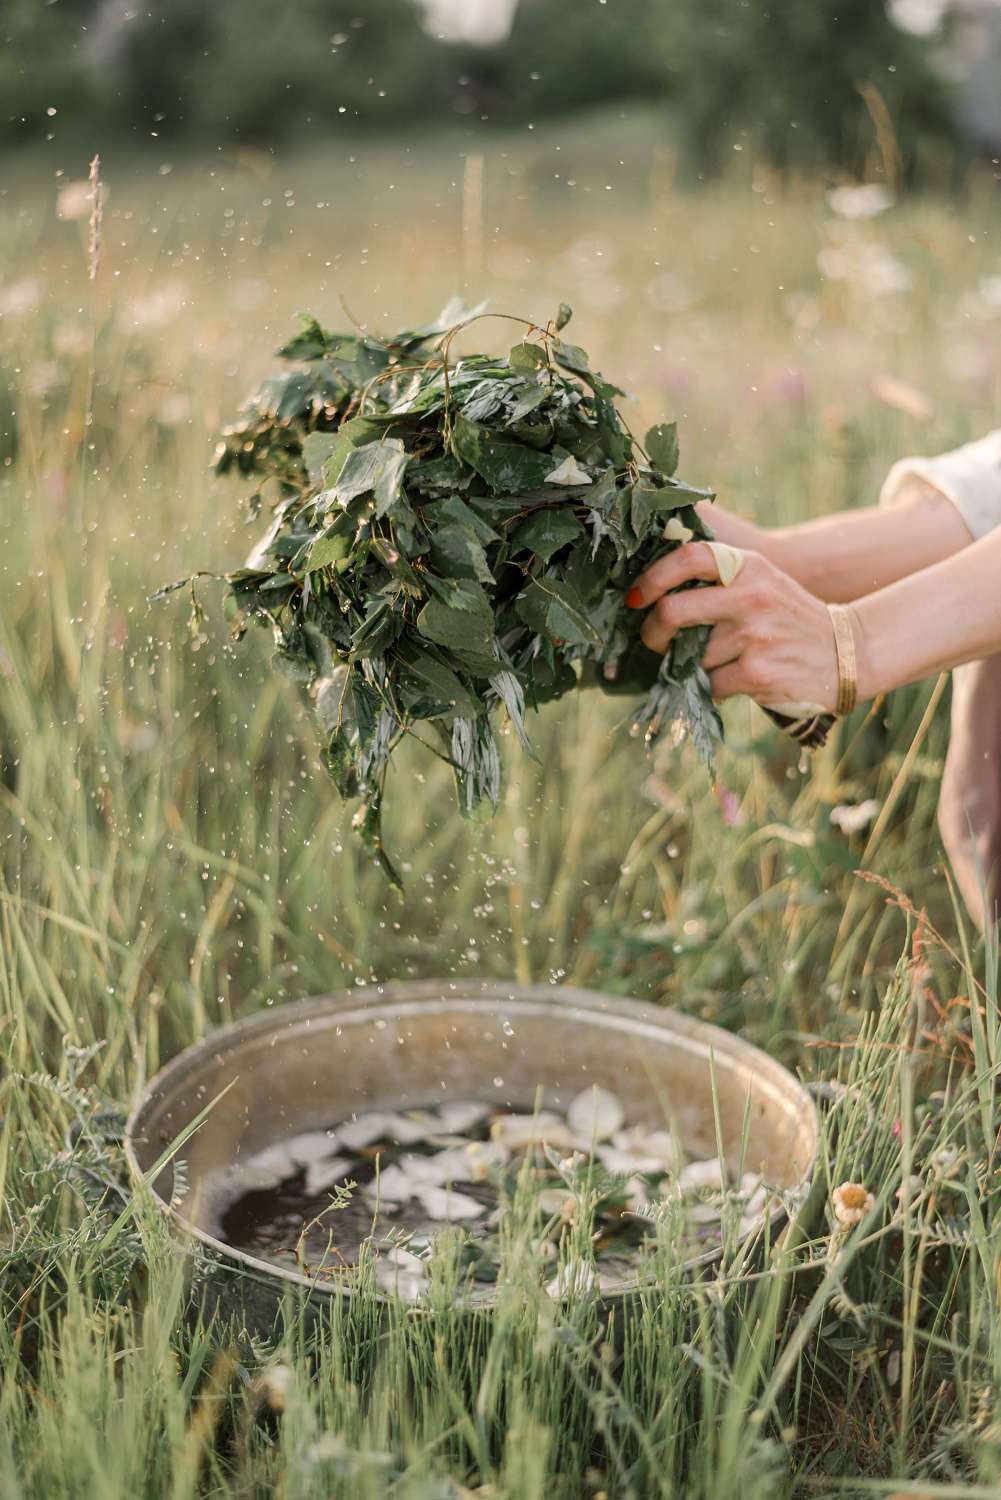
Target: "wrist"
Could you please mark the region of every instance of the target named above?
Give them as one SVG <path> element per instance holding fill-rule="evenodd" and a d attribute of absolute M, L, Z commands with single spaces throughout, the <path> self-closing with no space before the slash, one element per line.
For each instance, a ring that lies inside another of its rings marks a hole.
<path fill-rule="evenodd" d="M 774 565 L 812 592 L 817 592 L 811 586 L 796 526 L 775 528 L 763 534 L 758 548 Z"/>
<path fill-rule="evenodd" d="M 867 607 L 868 601 L 862 600 L 848 607 L 855 645 L 857 693 L 859 702 L 868 702 L 890 691 L 898 685 L 887 659 L 886 643 L 883 632 L 878 629 L 871 608 Z"/>
<path fill-rule="evenodd" d="M 853 711 L 858 701 L 858 653 L 856 644 L 857 630 L 850 606 L 838 603 L 827 604 L 828 613 L 833 629 L 837 671 L 837 689 L 834 701 L 834 712 L 839 717 L 844 717 Z"/>

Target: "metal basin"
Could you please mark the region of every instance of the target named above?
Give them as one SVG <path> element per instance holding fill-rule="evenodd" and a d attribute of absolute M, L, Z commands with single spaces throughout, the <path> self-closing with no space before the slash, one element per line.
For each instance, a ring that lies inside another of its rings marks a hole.
<path fill-rule="evenodd" d="M 422 1107 L 452 1099 L 480 1098 L 506 1110 L 561 1109 L 582 1089 L 594 1083 L 614 1091 L 626 1106 L 628 1123 L 656 1128 L 670 1122 L 692 1160 L 716 1156 L 713 1086 L 727 1165 L 735 1166 L 745 1131 L 744 1166 L 781 1191 L 806 1191 L 818 1144 L 814 1105 L 802 1085 L 772 1058 L 730 1033 L 656 1006 L 569 988 L 446 981 L 378 986 L 363 996 L 354 991 L 270 1010 L 222 1030 L 182 1053 L 154 1078 L 126 1124 L 126 1155 L 135 1174 L 147 1174 L 179 1135 L 213 1099 L 219 1101 L 177 1155 L 184 1161 L 184 1190 L 174 1202 L 174 1167 L 164 1167 L 152 1183 L 154 1194 L 180 1230 L 202 1247 L 202 1287 L 225 1313 L 238 1312 L 248 1327 L 270 1327 L 284 1296 L 297 1288 L 316 1309 L 332 1297 L 352 1295 L 350 1288 L 319 1282 L 230 1246 L 218 1238 L 209 1183 L 222 1171 L 279 1142 L 368 1110 Z M 625 1279 L 602 1297 L 613 1301 L 635 1291 L 639 1282 Z M 717 1258 L 717 1249 L 689 1261 L 694 1266 Z"/>

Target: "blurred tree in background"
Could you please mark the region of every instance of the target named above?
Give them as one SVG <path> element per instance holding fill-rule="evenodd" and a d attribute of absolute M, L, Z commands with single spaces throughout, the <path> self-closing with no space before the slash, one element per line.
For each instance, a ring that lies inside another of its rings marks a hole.
<path fill-rule="evenodd" d="M 144 0 L 0 0 L 0 144 L 71 132 L 98 147 L 128 136 L 140 143 L 154 135 L 216 146 L 240 141 L 269 146 L 346 125 L 367 131 L 446 122 L 462 116 L 514 124 L 617 102 L 655 101 L 696 171 L 718 171 L 738 144 L 784 167 L 821 164 L 861 170 L 881 126 L 899 140 L 906 161 L 917 138 L 947 134 L 951 124 L 932 39 L 907 35 L 892 24 L 885 0 L 595 0 L 519 0 L 508 35 L 487 45 L 473 45 L 466 25 L 461 42 L 431 36 L 422 0 L 298 0 L 290 7 L 271 0 Z"/>
<path fill-rule="evenodd" d="M 86 35 L 83 29 L 95 7 L 89 0 L 63 0 L 58 4 L 45 5 L 41 0 L 0 0 L 0 142 L 42 136 L 53 127 L 49 109 L 64 117 L 93 118 L 97 111 L 98 80 L 81 55 Z"/>
<path fill-rule="evenodd" d="M 240 140 L 263 144 L 299 138 L 311 130 L 348 120 L 376 128 L 413 117 L 443 98 L 446 57 L 421 25 L 418 10 L 407 0 L 353 0 L 297 0 L 293 6 L 277 6 L 268 0 L 157 0 L 123 31 L 113 66 L 126 120 L 135 127 L 157 125 L 161 132 L 214 142 Z"/>
<path fill-rule="evenodd" d="M 945 90 L 926 40 L 904 33 L 893 24 L 882 0 L 701 0 L 665 0 L 661 5 L 661 46 L 669 73 L 671 94 L 690 158 L 705 172 L 722 168 L 735 144 L 743 145 L 781 167 L 829 164 L 862 171 L 876 133 L 888 127 L 907 166 L 919 137 L 949 135 L 950 123 Z"/>
<path fill-rule="evenodd" d="M 596 102 L 653 98 L 667 101 L 670 89 L 663 24 L 674 0 L 520 0 L 509 36 L 502 45 L 466 57 L 468 73 L 485 64 L 493 69 L 498 110 L 511 117 L 534 119 L 550 113 L 585 109 Z"/>

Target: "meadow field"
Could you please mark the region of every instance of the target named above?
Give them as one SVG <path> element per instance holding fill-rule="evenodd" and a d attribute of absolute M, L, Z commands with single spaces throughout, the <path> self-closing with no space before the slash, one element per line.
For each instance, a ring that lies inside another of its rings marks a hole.
<path fill-rule="evenodd" d="M 535 719 L 536 761 L 508 742 L 504 799 L 491 823 L 462 821 L 445 771 L 412 748 L 388 797 L 388 836 L 407 876 L 398 896 L 355 842 L 292 686 L 271 673 L 263 631 L 231 643 L 217 585 L 203 581 L 193 626 L 184 596 L 148 602 L 166 582 L 240 564 L 256 536 L 240 485 L 212 477 L 213 442 L 303 311 L 384 332 L 426 321 L 454 294 L 544 322 L 564 300 L 597 367 L 631 392 L 630 425 L 678 419 L 685 478 L 714 487 L 728 505 L 777 523 L 873 501 L 893 459 L 960 443 L 1001 419 L 1001 203 L 990 167 L 971 168 L 958 197 L 910 196 L 869 219 L 822 181 L 782 178 L 738 154 L 724 183 L 685 188 L 649 120 L 611 117 L 468 144 L 460 134 L 402 143 L 315 143 L 286 158 L 251 152 L 103 161 L 107 198 L 94 279 L 88 278 L 87 160 L 26 158 L 0 173 L 0 1191 L 0 1492 L 5 1500 L 227 1497 L 561 1500 L 590 1497 L 995 1496 L 1001 1494 L 1001 1246 L 996 1075 L 1001 1066 L 997 945 L 976 939 L 953 899 L 934 822 L 948 723 L 948 683 L 930 681 L 858 712 L 807 762 L 748 704 L 729 707 L 715 784 L 687 746 L 647 759 L 622 701 L 578 693 Z M 373 1297 L 359 1296 L 317 1343 L 295 1318 L 254 1343 L 184 1320 L 182 1257 L 143 1192 L 118 1212 L 122 1162 L 94 1121 L 128 1104 L 165 1060 L 221 1023 L 304 996 L 394 979 L 481 976 L 590 987 L 659 1001 L 740 1032 L 822 1086 L 823 1141 L 810 1217 L 776 1246 L 728 1249 L 714 1277 L 683 1286 L 670 1266 L 628 1330 L 606 1329 L 586 1296 L 560 1309 L 539 1293 L 531 1268 L 471 1334 L 442 1289 L 427 1315 L 380 1318 Z M 833 1216 L 829 1194 L 845 1180 L 866 1185 L 876 1206 L 850 1233 Z"/>

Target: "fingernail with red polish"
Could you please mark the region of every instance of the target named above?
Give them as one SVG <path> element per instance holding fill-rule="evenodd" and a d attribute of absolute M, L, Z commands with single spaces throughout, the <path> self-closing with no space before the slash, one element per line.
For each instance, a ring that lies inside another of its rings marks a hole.
<path fill-rule="evenodd" d="M 632 608 L 638 608 L 642 603 L 642 594 L 638 587 L 631 587 L 626 594 L 625 599 L 627 607 Z"/>

